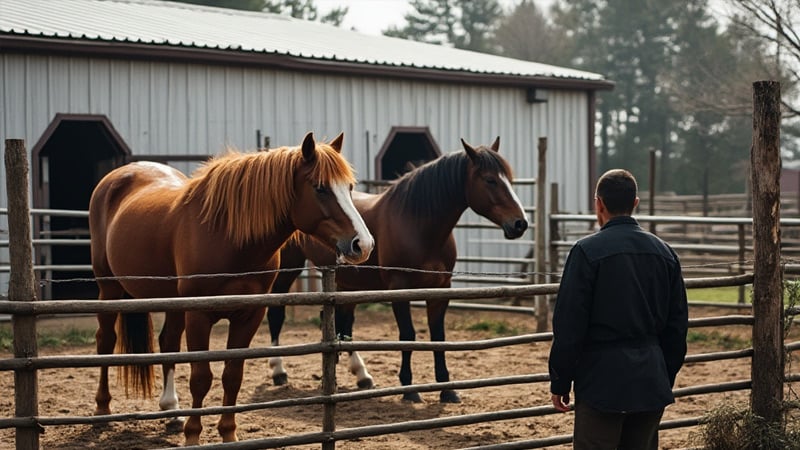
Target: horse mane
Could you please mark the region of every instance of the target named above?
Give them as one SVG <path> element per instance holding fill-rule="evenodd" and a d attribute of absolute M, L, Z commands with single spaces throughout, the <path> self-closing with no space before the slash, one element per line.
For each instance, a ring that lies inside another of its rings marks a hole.
<path fill-rule="evenodd" d="M 465 182 L 470 157 L 463 151 L 456 151 L 442 156 L 408 172 L 393 182 L 391 186 L 385 191 L 384 196 L 391 198 L 397 202 L 404 211 L 418 217 L 432 217 L 442 210 L 451 210 L 454 205 L 462 205 L 466 209 Z M 477 156 L 474 162 L 479 169 L 495 171 L 506 176 L 510 181 L 514 180 L 512 170 L 508 163 L 496 152 L 484 146 L 475 147 Z"/>
<path fill-rule="evenodd" d="M 272 235 L 289 219 L 290 209 L 295 200 L 294 195 L 295 172 L 304 161 L 300 147 L 280 147 L 266 151 L 243 153 L 231 148 L 224 154 L 211 159 L 198 168 L 187 183 L 184 199 L 185 204 L 197 199 L 201 202 L 200 220 L 217 230 L 224 230 L 228 238 L 240 247 Z M 341 154 L 325 143 L 317 143 L 315 159 L 310 181 L 316 185 L 344 182 L 355 184 L 355 177 L 353 169 Z"/>

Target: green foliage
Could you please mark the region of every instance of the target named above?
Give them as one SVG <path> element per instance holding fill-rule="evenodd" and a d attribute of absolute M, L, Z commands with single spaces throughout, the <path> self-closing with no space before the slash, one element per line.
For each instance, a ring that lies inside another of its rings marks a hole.
<path fill-rule="evenodd" d="M 169 0 L 176 2 L 224 8 L 251 11 L 260 11 L 264 10 L 266 2 L 265 0 Z"/>
<path fill-rule="evenodd" d="M 8 351 L 13 349 L 13 335 L 10 327 L 2 326 L 0 329 L 0 349 Z"/>
<path fill-rule="evenodd" d="M 737 286 L 730 286 L 726 287 L 707 288 L 691 289 L 687 289 L 687 296 L 689 301 L 706 302 L 715 302 L 729 304 L 738 303 L 739 287 Z M 751 286 L 746 288 L 747 293 L 752 290 Z"/>
<path fill-rule="evenodd" d="M 502 11 L 497 0 L 411 0 L 410 5 L 413 11 L 403 16 L 407 23 L 403 28 L 391 27 L 383 32 L 383 35 L 442 45 L 451 45 L 458 48 L 491 53 L 495 51 L 492 39 L 492 34 L 495 28 L 497 20 L 502 17 Z"/>
<path fill-rule="evenodd" d="M 81 329 L 73 327 L 63 330 L 41 332 L 37 334 L 37 345 L 41 348 L 50 348 L 66 346 L 77 346 L 93 344 L 95 341 L 95 330 L 91 329 Z M 6 351 L 13 351 L 13 333 L 10 326 L 0 326 L 0 349 Z"/>
<path fill-rule="evenodd" d="M 574 52 L 572 38 L 568 31 L 553 24 L 537 6 L 533 1 L 522 1 L 517 5 L 506 15 L 500 19 L 494 34 L 494 41 L 501 54 L 512 58 L 569 67 L 573 62 L 571 56 Z"/>
<path fill-rule="evenodd" d="M 320 327 L 321 325 L 321 320 L 320 316 L 316 315 L 318 316 L 312 316 L 308 317 L 307 322 L 315 326 L 316 327 Z"/>
<path fill-rule="evenodd" d="M 494 335 L 505 336 L 519 334 L 518 329 L 511 327 L 506 321 L 492 321 L 482 320 L 466 327 L 467 330 L 472 331 L 488 332 Z"/>
<path fill-rule="evenodd" d="M 337 26 L 341 24 L 348 11 L 349 7 L 339 7 L 332 9 L 329 13 L 324 16 L 320 17 L 316 6 L 314 0 L 264 0 L 265 6 L 263 10 L 277 14 L 289 15 L 292 17 L 307 20 L 314 21 L 318 20 L 324 23 L 328 23 Z"/>
<path fill-rule="evenodd" d="M 185 3 L 224 8 L 251 11 L 265 11 L 277 14 L 289 15 L 292 17 L 306 20 L 315 21 L 331 24 L 336 26 L 340 26 L 349 9 L 348 7 L 338 7 L 333 9 L 325 15 L 320 17 L 314 0 L 169 0 Z"/>
<path fill-rule="evenodd" d="M 792 309 L 797 307 L 800 302 L 800 281 L 796 280 L 784 281 L 784 305 L 786 309 Z M 784 314 L 784 339 L 790 332 L 796 316 L 791 314 Z M 791 358 L 787 358 L 787 361 L 791 362 Z"/>
<path fill-rule="evenodd" d="M 724 404 L 710 411 L 703 419 L 698 438 L 703 449 L 708 450 L 750 449 L 769 450 L 795 450 L 800 449 L 800 423 L 797 419 L 796 411 L 797 405 L 787 404 L 787 413 L 791 407 L 795 409 L 794 414 L 786 414 L 786 424 L 778 424 L 766 422 L 763 418 L 755 415 L 750 409 L 743 405 Z"/>
<path fill-rule="evenodd" d="M 749 347 L 751 345 L 751 341 L 726 334 L 719 333 L 718 331 L 714 331 L 707 333 L 695 330 L 690 330 L 687 334 L 687 343 L 706 343 L 726 350 L 741 349 Z"/>

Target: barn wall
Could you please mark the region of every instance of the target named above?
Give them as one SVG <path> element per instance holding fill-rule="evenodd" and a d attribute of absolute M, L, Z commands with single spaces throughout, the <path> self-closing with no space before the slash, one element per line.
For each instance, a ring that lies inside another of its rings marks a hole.
<path fill-rule="evenodd" d="M 393 126 L 427 126 L 443 152 L 460 149 L 460 137 L 473 144 L 489 144 L 498 135 L 501 139 L 500 151 L 511 163 L 517 177 L 534 178 L 537 172 L 537 138 L 548 137 L 548 182 L 559 182 L 562 208 L 569 211 L 586 211 L 588 206 L 588 94 L 583 91 L 549 91 L 547 103 L 528 104 L 523 89 L 421 82 L 398 79 L 334 76 L 264 69 L 191 64 L 34 55 L 0 54 L 0 138 L 24 138 L 30 150 L 57 113 L 106 115 L 135 155 L 216 154 L 228 145 L 244 150 L 256 147 L 256 129 L 271 137 L 271 145 L 297 145 L 308 130 L 314 131 L 317 138 L 333 139 L 342 130 L 345 134 L 345 154 L 363 179 L 375 178 L 373 161 Z M 521 246 L 458 243 L 471 253 L 491 246 L 499 256 L 523 256 Z M 534 190 L 528 187 L 519 192 L 524 204 L 533 204 Z M 477 233 L 492 240 L 502 237 L 495 229 Z M 6 198 L 4 180 L 0 185 L 4 207 Z"/>

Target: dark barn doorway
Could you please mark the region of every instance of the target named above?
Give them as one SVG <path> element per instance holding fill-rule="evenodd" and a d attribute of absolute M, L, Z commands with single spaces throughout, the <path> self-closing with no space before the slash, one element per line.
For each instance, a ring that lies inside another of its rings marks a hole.
<path fill-rule="evenodd" d="M 441 155 L 439 148 L 432 136 L 428 127 L 393 127 L 390 132 L 375 160 L 376 175 L 382 180 L 393 180 L 416 167 L 437 158 Z"/>
<path fill-rule="evenodd" d="M 108 118 L 102 115 L 81 115 L 57 114 L 32 150 L 33 182 L 33 208 L 87 211 L 92 191 L 99 180 L 112 169 L 121 165 L 130 159 L 131 153 L 127 145 L 114 128 Z M 42 283 L 42 297 L 52 299 L 97 299 L 98 293 L 95 281 L 63 281 L 67 280 L 93 278 L 92 272 L 82 268 L 91 264 L 90 245 L 60 245 L 48 246 L 40 245 L 35 248 L 35 264 L 73 266 L 68 270 L 44 272 L 51 281 Z M 84 217 L 71 217 L 36 215 L 33 220 L 35 236 L 44 239 L 65 239 L 72 240 L 89 238 L 88 219 Z"/>

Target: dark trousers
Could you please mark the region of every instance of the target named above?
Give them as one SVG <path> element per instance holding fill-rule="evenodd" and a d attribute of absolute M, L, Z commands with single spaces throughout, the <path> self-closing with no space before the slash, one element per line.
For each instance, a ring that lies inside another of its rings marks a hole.
<path fill-rule="evenodd" d="M 634 413 L 612 413 L 599 411 L 581 402 L 576 402 L 573 442 L 573 449 L 579 450 L 658 450 L 658 426 L 664 410 Z"/>

